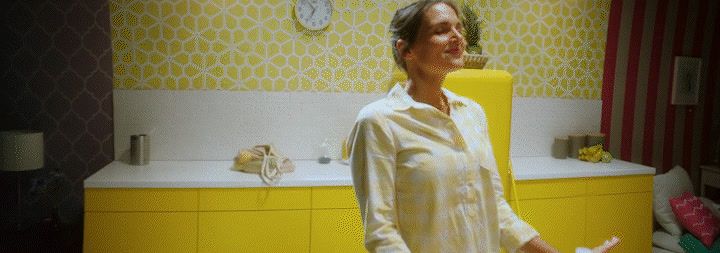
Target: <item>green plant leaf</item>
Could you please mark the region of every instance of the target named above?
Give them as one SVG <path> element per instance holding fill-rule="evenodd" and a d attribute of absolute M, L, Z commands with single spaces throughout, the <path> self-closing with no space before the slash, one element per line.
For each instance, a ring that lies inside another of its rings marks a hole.
<path fill-rule="evenodd" d="M 480 37 L 480 29 L 478 20 L 478 16 L 472 9 L 469 5 L 463 3 L 462 12 L 462 16 L 463 25 L 465 29 L 465 36 L 468 43 L 468 48 L 478 46 Z"/>

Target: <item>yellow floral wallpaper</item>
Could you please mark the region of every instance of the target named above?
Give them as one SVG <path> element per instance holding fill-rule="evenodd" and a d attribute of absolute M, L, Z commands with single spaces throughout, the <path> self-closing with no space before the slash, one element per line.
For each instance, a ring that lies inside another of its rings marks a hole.
<path fill-rule="evenodd" d="M 364 93 L 369 92 L 385 92 L 389 84 L 399 76 L 393 63 L 388 40 L 387 26 L 395 9 L 412 1 L 360 0 L 333 0 L 334 10 L 330 26 L 319 32 L 306 31 L 293 17 L 294 0 L 110 0 L 114 74 L 114 87 L 119 89 L 222 90 L 247 91 L 299 91 Z M 546 1 L 498 0 L 467 1 L 481 12 L 484 32 L 482 44 L 490 59 L 487 68 L 508 70 L 515 77 L 515 96 L 600 99 L 609 0 Z"/>

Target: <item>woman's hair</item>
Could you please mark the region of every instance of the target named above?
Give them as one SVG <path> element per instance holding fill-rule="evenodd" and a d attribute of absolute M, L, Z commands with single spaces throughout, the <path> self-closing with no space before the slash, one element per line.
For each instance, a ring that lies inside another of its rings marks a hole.
<path fill-rule="evenodd" d="M 405 51 L 412 47 L 417 38 L 424 15 L 427 9 L 437 3 L 444 3 L 451 7 L 455 11 L 456 15 L 459 15 L 458 6 L 451 0 L 422 0 L 413 3 L 396 11 L 388 29 L 392 35 L 390 40 L 393 56 L 397 66 L 406 72 L 406 63 L 402 56 L 403 52 L 399 52 L 396 46 L 398 40 L 401 39 L 405 41 L 407 45 L 402 49 Z"/>

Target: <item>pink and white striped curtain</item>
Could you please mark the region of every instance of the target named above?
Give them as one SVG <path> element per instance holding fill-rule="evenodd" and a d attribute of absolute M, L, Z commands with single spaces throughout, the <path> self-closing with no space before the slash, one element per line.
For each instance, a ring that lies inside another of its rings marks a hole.
<path fill-rule="evenodd" d="M 718 141 L 718 123 L 720 119 L 720 86 L 720 1 L 710 0 L 613 0 L 609 16 L 602 96 L 602 112 L 601 131 L 608 135 L 605 145 L 616 158 L 656 167 L 661 174 L 676 165 L 681 165 L 692 173 L 701 164 L 709 163 Z M 670 105 L 674 56 L 702 57 L 702 74 L 699 103 L 694 106 Z"/>

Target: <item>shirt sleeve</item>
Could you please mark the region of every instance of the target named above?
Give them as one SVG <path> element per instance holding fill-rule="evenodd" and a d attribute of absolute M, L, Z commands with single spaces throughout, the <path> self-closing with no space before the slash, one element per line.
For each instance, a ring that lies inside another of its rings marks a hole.
<path fill-rule="evenodd" d="M 483 135 L 485 155 L 486 161 L 482 163 L 492 172 L 491 178 L 496 200 L 498 213 L 498 221 L 500 229 L 500 244 L 510 252 L 516 252 L 521 247 L 535 237 L 539 236 L 539 233 L 531 226 L 516 215 L 504 197 L 504 193 L 501 179 L 498 172 L 497 165 L 490 140 L 487 124 L 487 119 L 482 108 L 478 105 L 480 120 L 481 134 Z"/>
<path fill-rule="evenodd" d="M 350 156 L 350 163 L 354 187 L 360 210 L 365 232 L 365 246 L 369 252 L 411 252 L 398 231 L 397 212 L 395 201 L 395 188 L 394 184 L 396 171 L 395 162 L 396 152 L 393 138 L 390 130 L 376 114 L 370 117 L 362 117 L 362 111 L 348 139 Z"/>

